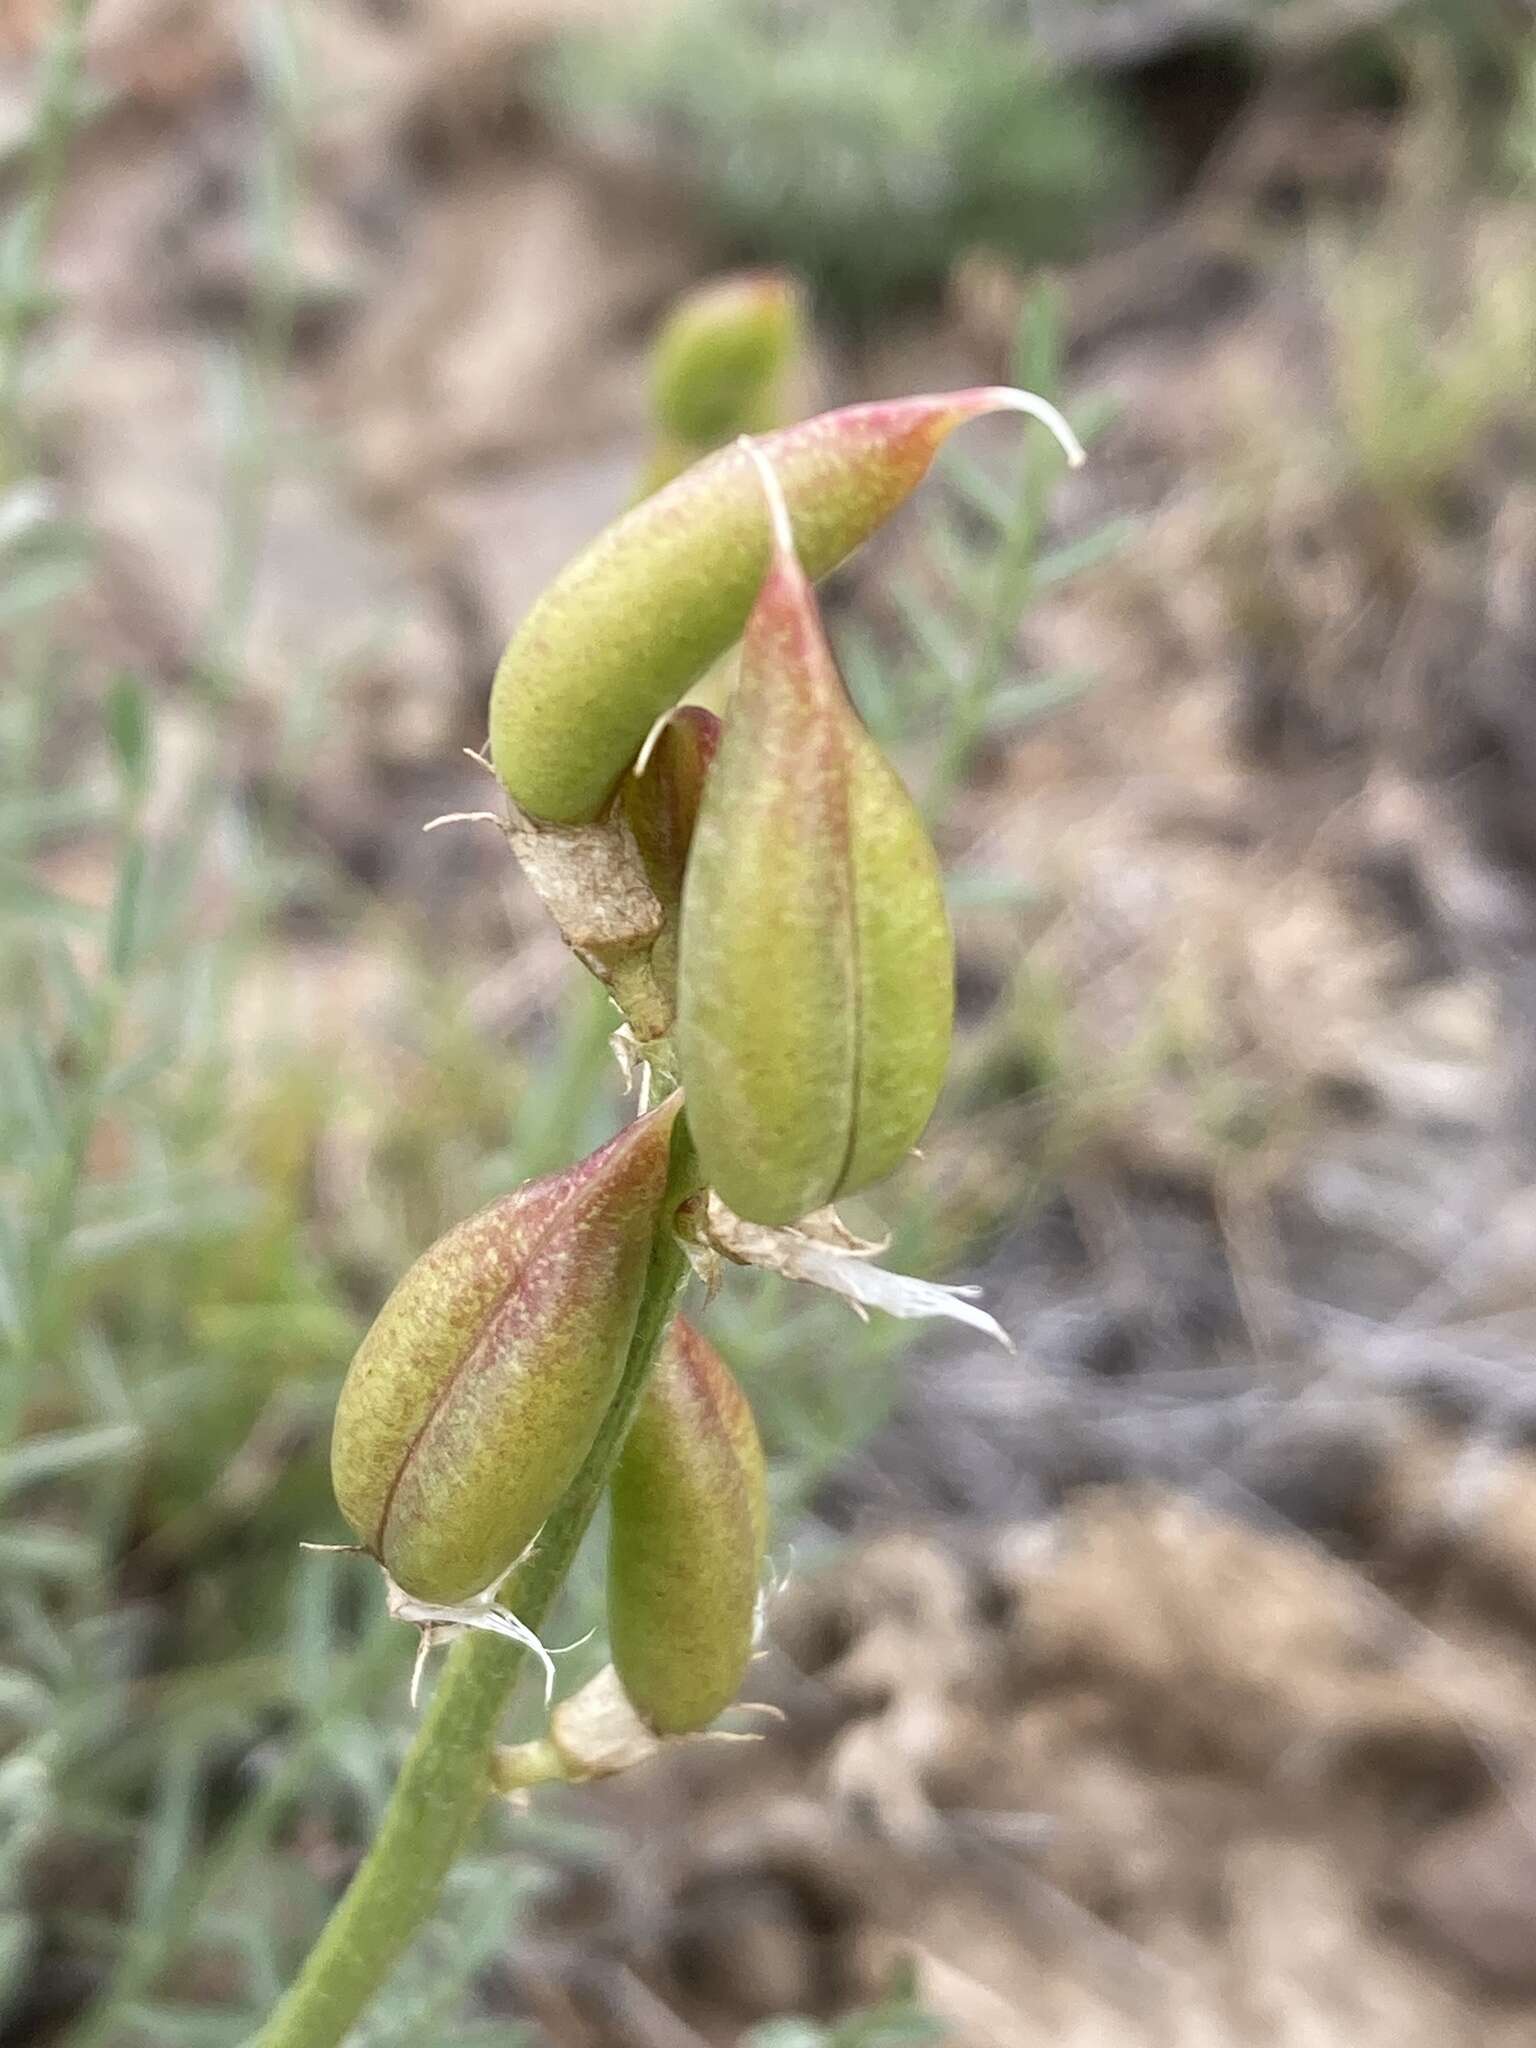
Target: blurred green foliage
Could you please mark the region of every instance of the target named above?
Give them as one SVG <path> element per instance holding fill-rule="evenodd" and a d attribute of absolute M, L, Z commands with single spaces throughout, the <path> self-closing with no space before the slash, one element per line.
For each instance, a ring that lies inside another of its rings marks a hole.
<path fill-rule="evenodd" d="M 1395 99 L 1411 88 L 1406 54 L 1427 37 L 1466 80 L 1499 91 L 1521 39 L 1505 0 L 1409 0 L 1331 13 L 1307 0 L 1244 0 L 1186 11 L 1148 3 L 1137 20 L 1121 0 L 1097 70 L 1092 24 L 1073 26 L 1070 8 L 1051 11 L 1055 40 L 1078 55 L 1076 68 L 1065 69 L 1025 0 L 956 0 L 942 9 L 914 0 L 683 0 L 633 30 L 567 39 L 546 79 L 559 118 L 584 131 L 641 138 L 664 157 L 737 256 L 782 264 L 811 283 L 823 307 L 862 321 L 939 285 L 958 256 L 977 248 L 1029 265 L 1084 255 L 1107 228 L 1147 209 L 1163 182 L 1137 81 L 1137 66 L 1222 50 L 1258 76 L 1272 58 L 1326 55 L 1337 88 Z M 1077 0 L 1084 16 L 1099 11 L 1100 0 Z"/>
<path fill-rule="evenodd" d="M 554 90 L 567 118 L 579 124 L 637 120 L 676 155 L 703 208 L 744 257 L 783 264 L 812 283 L 824 304 L 860 316 L 935 286 L 959 254 L 980 246 L 1030 262 L 1072 255 L 1139 193 L 1145 168 L 1131 121 L 1090 82 L 1047 75 L 1019 5 L 997 0 L 956 0 L 940 9 L 919 0 L 856 0 L 834 7 L 794 0 L 686 0 L 651 29 L 568 44 L 554 69 Z"/>

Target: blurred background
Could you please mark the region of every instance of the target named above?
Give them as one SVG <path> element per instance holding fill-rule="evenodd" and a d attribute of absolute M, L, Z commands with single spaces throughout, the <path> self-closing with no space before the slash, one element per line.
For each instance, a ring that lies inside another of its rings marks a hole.
<path fill-rule="evenodd" d="M 752 1689 L 788 1716 L 758 1744 L 685 1746 L 615 1784 L 492 1816 L 360 2042 L 620 2048 L 871 2048 L 944 2039 L 981 2048 L 1518 2048 L 1536 2036 L 1536 25 L 1520 0 L 3 0 L 0 50 L 0 2038 L 41 2048 L 218 2048 L 244 2040 L 301 1958 L 372 1830 L 409 1731 L 410 1632 L 383 1620 L 371 1570 L 296 1547 L 341 1536 L 324 1469 L 334 1391 L 360 1333 L 409 1258 L 476 1204 L 587 1149 L 624 1114 L 604 1014 L 485 826 L 421 827 L 488 801 L 477 748 L 497 651 L 547 576 L 633 495 L 658 453 L 650 350 L 679 295 L 743 266 L 792 279 L 803 326 L 781 411 L 1014 375 L 1060 399 L 1093 448 L 1080 474 L 1017 420 L 968 428 L 934 480 L 828 590 L 833 632 L 864 711 L 929 809 L 953 879 L 963 1024 L 951 1089 L 921 1158 L 854 1220 L 894 1230 L 893 1264 L 984 1284 L 1018 1355 L 733 1279 L 705 1320 L 752 1393 L 773 1457 L 782 1591 Z M 565 1642 L 599 1618 L 588 1571 L 553 1634 Z"/>

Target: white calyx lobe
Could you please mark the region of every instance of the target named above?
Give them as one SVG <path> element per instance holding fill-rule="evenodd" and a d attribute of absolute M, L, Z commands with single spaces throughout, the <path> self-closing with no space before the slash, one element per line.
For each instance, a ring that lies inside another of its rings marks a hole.
<path fill-rule="evenodd" d="M 468 1630 L 494 1634 L 523 1646 L 537 1659 L 543 1671 L 546 1708 L 552 1700 L 556 1674 L 552 1655 L 537 1634 L 508 1609 L 498 1603 L 495 1596 L 503 1580 L 467 1602 L 448 1604 L 423 1601 L 404 1591 L 385 1570 L 387 1612 L 394 1619 L 410 1623 L 421 1631 L 410 1687 L 411 1707 L 417 1706 L 421 1681 L 430 1653 L 436 1647 L 450 1643 Z"/>
<path fill-rule="evenodd" d="M 733 1262 L 773 1272 L 842 1296 L 863 1320 L 872 1307 L 899 1319 L 946 1318 L 976 1329 L 1012 1351 L 1013 1341 L 992 1316 L 976 1304 L 977 1288 L 937 1283 L 893 1272 L 870 1262 L 886 1247 L 883 1243 L 860 1240 L 845 1228 L 833 1209 L 820 1210 L 789 1227 L 757 1225 L 738 1216 L 711 1191 L 701 1234 L 705 1248 Z"/>

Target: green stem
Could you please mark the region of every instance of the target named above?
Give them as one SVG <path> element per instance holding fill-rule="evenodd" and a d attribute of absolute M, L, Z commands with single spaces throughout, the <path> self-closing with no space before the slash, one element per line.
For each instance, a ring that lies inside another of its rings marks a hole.
<path fill-rule="evenodd" d="M 404 1763 L 376 1838 L 303 1967 L 250 2048 L 335 2048 L 379 1989 L 435 1904 L 443 1880 L 466 1841 L 490 1790 L 488 1762 L 499 1721 L 528 1659 L 521 1647 L 488 1634 L 471 1634 L 452 1650 Z M 686 1274 L 686 1260 L 671 1226 L 676 1200 L 691 1186 L 692 1148 L 683 1128 L 674 1142 L 671 1182 L 620 1387 L 580 1472 L 543 1531 L 538 1546 L 503 1589 L 504 1603 L 534 1630 L 543 1625 L 564 1583 L 611 1472 Z"/>
<path fill-rule="evenodd" d="M 1033 588 L 1037 548 L 1047 509 L 1049 483 L 1055 469 L 1053 458 L 1026 436 L 1021 452 L 1017 498 L 994 565 L 992 585 L 978 629 L 975 653 L 949 704 L 945 730 L 925 798 L 925 811 L 931 822 L 945 818 L 971 769 L 975 755 L 985 735 L 990 705 L 1008 667 L 1018 623 Z M 1038 292 L 1025 312 L 1012 352 L 1011 373 L 1017 383 L 1040 393 L 1055 394 L 1060 382 L 1060 304 L 1056 294 L 1048 289 Z"/>
<path fill-rule="evenodd" d="M 985 734 L 990 704 L 1006 671 L 1019 618 L 1029 598 L 1047 494 L 1047 457 L 1029 446 L 1021 454 L 1022 471 L 1016 512 L 997 557 L 992 588 L 974 657 L 951 702 L 939 752 L 926 795 L 926 811 L 931 820 L 946 816 L 972 767 L 975 754 Z"/>
<path fill-rule="evenodd" d="M 64 2048 L 96 2048 L 121 2039 L 123 2010 L 143 1998 L 201 1923 L 210 1900 L 228 1894 L 253 1855 L 264 1845 L 278 1816 L 300 1790 L 323 1751 L 326 1729 L 334 1715 L 356 1710 L 401 1663 L 399 1630 L 382 1616 L 327 1694 L 316 1704 L 304 1731 L 251 1799 L 242 1804 L 203 1860 L 188 1870 L 155 1924 L 145 1933 L 135 1932 L 102 1992 L 63 2038 Z M 90 1723 L 73 1731 L 79 1738 L 90 1740 Z"/>

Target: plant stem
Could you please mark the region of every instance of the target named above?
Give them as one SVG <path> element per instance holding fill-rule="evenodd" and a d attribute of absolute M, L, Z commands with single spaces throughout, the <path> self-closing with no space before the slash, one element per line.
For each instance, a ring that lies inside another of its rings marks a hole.
<path fill-rule="evenodd" d="M 990 705 L 1007 669 L 1021 614 L 1030 597 L 1054 462 L 1027 436 L 1021 451 L 1015 510 L 1001 541 L 972 659 L 952 698 L 938 756 L 925 797 L 925 810 L 931 821 L 946 816 L 966 778 L 985 733 Z M 1013 348 L 1011 374 L 1020 385 L 1051 396 L 1060 383 L 1060 304 L 1055 293 L 1041 289 L 1027 307 Z"/>
<path fill-rule="evenodd" d="M 370 2001 L 434 1906 L 442 1882 L 466 1841 L 490 1790 L 488 1759 L 500 1719 L 526 1663 L 526 1651 L 500 1638 L 476 1632 L 452 1650 L 402 1768 L 376 1838 L 303 1967 L 250 2048 L 335 2048 Z M 536 1548 L 502 1591 L 506 1605 L 534 1630 L 544 1623 L 561 1589 L 607 1482 L 686 1274 L 686 1260 L 671 1225 L 675 1203 L 691 1186 L 692 1147 L 681 1123 L 674 1144 L 668 1197 L 652 1249 L 640 1311 L 618 1391 L 578 1476 L 546 1525 Z"/>

